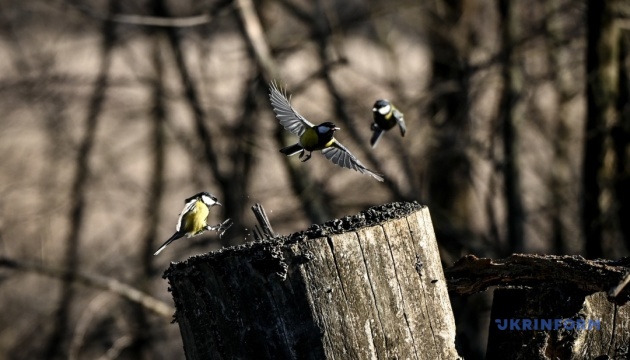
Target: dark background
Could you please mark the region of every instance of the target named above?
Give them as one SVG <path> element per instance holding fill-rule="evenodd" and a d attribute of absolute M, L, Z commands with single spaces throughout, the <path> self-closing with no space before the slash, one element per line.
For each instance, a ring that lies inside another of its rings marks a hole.
<path fill-rule="evenodd" d="M 184 358 L 177 325 L 108 291 L 74 283 L 78 272 L 115 278 L 172 305 L 162 273 L 171 261 L 180 261 L 192 255 L 252 240 L 252 204 L 263 203 L 275 231 L 284 235 L 385 202 L 416 200 L 429 206 L 445 267 L 466 254 L 500 258 L 512 253 L 572 254 L 613 259 L 628 255 L 630 247 L 630 113 L 628 107 L 630 57 L 630 6 L 622 1 L 591 0 L 343 1 L 330 0 L 140 1 L 0 1 L 0 257 L 27 264 L 24 272 L 0 267 L 0 359 L 169 359 Z M 274 78 L 287 88 L 295 108 L 314 123 L 332 120 L 341 128 L 336 137 L 370 168 L 385 175 L 385 183 L 333 165 L 318 154 L 304 164 L 277 151 L 292 140 L 276 121 L 268 100 L 268 83 Z M 236 223 L 220 241 L 213 232 L 174 243 L 156 258 L 151 254 L 172 234 L 184 198 L 203 190 L 214 193 L 225 206 L 211 211 L 211 224 L 230 216 Z M 460 353 L 469 360 L 483 357 L 491 293 L 452 299 L 458 325 Z M 390 98 L 405 115 L 408 131 L 403 139 L 395 128 L 372 151 L 369 142 L 372 105 L 377 98 Z M 64 269 L 67 276 L 47 276 L 28 270 L 34 267 Z"/>

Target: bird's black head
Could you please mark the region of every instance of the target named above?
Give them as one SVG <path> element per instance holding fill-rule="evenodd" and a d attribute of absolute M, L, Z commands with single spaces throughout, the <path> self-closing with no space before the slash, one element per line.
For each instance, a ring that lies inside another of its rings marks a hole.
<path fill-rule="evenodd" d="M 391 111 L 391 105 L 389 101 L 384 99 L 380 99 L 376 101 L 372 110 L 373 112 L 377 112 L 378 111 L 381 115 L 385 115 Z"/>
<path fill-rule="evenodd" d="M 200 192 L 185 200 L 186 203 L 194 199 L 196 200 L 200 200 L 206 204 L 208 206 L 221 205 L 217 200 L 217 198 L 213 195 L 208 192 Z"/>
<path fill-rule="evenodd" d="M 335 132 L 336 130 L 340 130 L 341 129 L 334 124 L 335 123 L 329 122 L 325 122 L 321 124 L 320 124 L 315 127 L 318 133 L 321 134 L 331 134 Z"/>

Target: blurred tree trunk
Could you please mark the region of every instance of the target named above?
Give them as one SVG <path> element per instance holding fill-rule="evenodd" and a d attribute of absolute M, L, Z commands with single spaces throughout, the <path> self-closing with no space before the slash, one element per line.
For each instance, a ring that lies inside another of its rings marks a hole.
<path fill-rule="evenodd" d="M 47 359 L 66 359 L 67 345 L 71 311 L 75 296 L 73 276 L 79 269 L 79 249 L 82 230 L 85 226 L 84 222 L 86 207 L 86 201 L 90 170 L 89 163 L 93 149 L 99 120 L 106 97 L 108 78 L 112 60 L 112 55 L 116 40 L 115 23 L 104 21 L 103 26 L 102 50 L 99 74 L 94 83 L 93 92 L 90 99 L 86 121 L 86 128 L 78 148 L 77 153 L 75 172 L 70 191 L 71 207 L 69 216 L 70 222 L 70 230 L 67 238 L 64 261 L 69 275 L 62 283 L 61 297 L 54 318 L 53 330 L 48 340 Z M 108 3 L 110 13 L 116 13 L 118 6 L 118 1 L 112 0 Z"/>
<path fill-rule="evenodd" d="M 630 30 L 623 30 L 621 37 L 621 42 L 619 71 L 619 95 L 617 106 L 619 116 L 619 124 L 612 129 L 612 137 L 614 144 L 615 153 L 617 158 L 615 180 L 615 189 L 617 204 L 616 208 L 617 212 L 617 220 L 619 224 L 619 228 L 625 244 L 626 250 L 630 250 L 630 211 Z"/>
<path fill-rule="evenodd" d="M 164 37 L 164 33 L 160 31 L 153 35 L 153 63 L 155 74 L 151 83 L 152 99 L 152 105 L 150 118 L 152 122 L 152 132 L 151 136 L 153 161 L 146 212 L 146 232 L 141 251 L 141 261 L 144 276 L 148 278 L 154 275 L 153 262 L 153 254 L 156 248 L 156 241 L 159 237 L 157 231 L 160 220 L 160 212 L 164 191 L 166 144 L 165 124 L 167 117 L 167 110 L 165 104 L 164 61 L 162 53 Z"/>
<path fill-rule="evenodd" d="M 515 48 L 523 33 L 521 21 L 518 16 L 518 4 L 508 0 L 499 0 L 498 6 L 500 15 L 500 30 L 502 34 L 502 67 L 503 91 L 499 107 L 499 117 L 503 123 L 504 175 L 504 187 L 507 212 L 507 233 L 510 252 L 515 253 L 523 252 L 525 248 L 524 237 L 524 229 L 525 213 L 522 202 L 521 191 L 521 178 L 519 158 L 520 138 L 520 128 L 524 113 L 523 105 L 520 101 L 520 97 L 523 91 L 523 75 L 517 52 Z"/>
<path fill-rule="evenodd" d="M 469 92 L 470 68 L 468 63 L 470 35 L 471 28 L 464 18 L 475 15 L 465 12 L 474 8 L 475 0 L 469 0 L 461 3 L 456 1 L 440 1 L 433 13 L 434 19 L 427 28 L 429 45 L 431 47 L 433 75 L 428 92 L 433 95 L 428 104 L 429 117 L 433 124 L 433 141 L 429 149 L 427 169 L 428 201 L 435 224 L 436 232 L 441 245 L 456 259 L 460 256 L 465 243 L 473 244 L 471 200 L 472 196 L 472 187 L 471 174 L 473 167 L 468 151 L 471 140 L 471 133 L 469 115 Z"/>
<path fill-rule="evenodd" d="M 232 138 L 236 143 L 231 146 L 228 156 L 232 165 L 231 173 L 222 185 L 227 192 L 224 196 L 226 201 L 232 205 L 226 205 L 226 218 L 232 218 L 235 222 L 232 231 L 238 230 L 244 228 L 244 205 L 247 204 L 248 192 L 248 187 L 251 176 L 253 153 L 257 143 L 256 136 L 259 132 L 257 127 L 250 125 L 257 122 L 259 115 L 259 109 L 257 98 L 259 93 L 256 86 L 259 76 L 259 72 L 255 71 L 250 77 L 244 79 L 246 92 L 244 95 L 240 108 L 242 113 L 232 131 Z M 235 238 L 233 235 L 225 239 L 236 239 L 239 243 L 241 238 Z M 229 245 L 225 240 L 223 245 Z M 235 227 L 237 223 L 240 227 Z"/>
<path fill-rule="evenodd" d="M 615 157 L 610 136 L 610 130 L 617 118 L 617 103 L 619 87 L 619 31 L 614 22 L 614 5 L 617 0 L 588 0 L 587 5 L 587 59 L 586 63 L 587 85 L 587 116 L 585 132 L 584 156 L 582 174 L 583 197 L 582 212 L 582 223 L 586 244 L 586 257 L 597 258 L 613 254 L 609 252 L 613 234 L 612 210 L 614 203 L 614 190 L 611 185 L 615 163 Z"/>
<path fill-rule="evenodd" d="M 570 241 L 574 241 L 566 231 L 567 225 L 564 219 L 569 211 L 569 185 L 573 180 L 570 161 L 571 125 L 572 121 L 569 117 L 568 109 L 571 101 L 577 94 L 576 85 L 570 73 L 571 65 L 571 50 L 568 45 L 568 41 L 572 35 L 569 21 L 562 9 L 570 5 L 570 0 L 552 0 L 546 2 L 546 21 L 545 25 L 547 32 L 550 36 L 546 37 L 547 45 L 547 51 L 551 68 L 550 76 L 552 77 L 558 93 L 558 105 L 555 115 L 556 124 L 554 133 L 550 137 L 553 154 L 549 184 L 551 200 L 552 231 L 551 238 L 553 242 L 553 252 L 558 255 L 567 253 L 567 245 Z"/>
<path fill-rule="evenodd" d="M 426 109 L 428 118 L 431 122 L 431 142 L 427 148 L 426 187 L 425 191 L 442 253 L 442 263 L 448 263 L 449 259 L 456 259 L 473 249 L 482 251 L 478 245 L 472 227 L 474 212 L 472 203 L 474 195 L 472 177 L 474 166 L 469 153 L 472 140 L 472 130 L 470 126 L 471 80 L 473 74 L 469 61 L 470 51 L 475 45 L 475 33 L 470 20 L 479 14 L 474 11 L 478 1 L 472 0 L 461 1 L 439 0 L 429 11 L 430 21 L 426 24 L 427 39 L 431 54 L 432 77 L 427 91 L 430 96 Z M 458 324 L 457 331 L 458 344 L 463 357 L 480 357 L 483 353 L 482 342 L 485 325 L 480 316 L 471 311 L 480 297 L 474 298 L 451 297 L 452 307 Z"/>
<path fill-rule="evenodd" d="M 152 144 L 151 151 L 153 159 L 152 171 L 150 177 L 148 196 L 143 228 L 145 232 L 144 238 L 140 245 L 140 262 L 142 269 L 138 276 L 136 288 L 149 294 L 149 281 L 155 272 L 153 265 L 153 254 L 156 248 L 155 240 L 159 238 L 158 231 L 160 220 L 160 210 L 162 203 L 164 188 L 166 142 L 165 131 L 166 113 L 164 91 L 164 66 L 161 52 L 164 35 L 163 31 L 158 31 L 149 36 L 153 41 L 153 55 L 152 59 L 155 73 L 151 83 L 152 101 L 151 115 L 149 117 L 152 121 L 152 131 L 151 138 Z M 132 310 L 135 317 L 135 323 L 133 327 L 133 340 L 128 350 L 133 359 L 149 359 L 150 354 L 148 350 L 152 347 L 153 332 L 147 317 L 146 310 L 138 304 L 131 304 Z M 154 9 L 158 10 L 157 1 L 154 1 Z M 153 11 L 156 15 L 160 15 L 157 11 Z"/>

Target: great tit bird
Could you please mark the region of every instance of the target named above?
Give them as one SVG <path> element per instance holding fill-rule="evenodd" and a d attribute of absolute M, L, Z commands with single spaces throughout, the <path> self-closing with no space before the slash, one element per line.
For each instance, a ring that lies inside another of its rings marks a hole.
<path fill-rule="evenodd" d="M 217 200 L 215 196 L 207 192 L 201 192 L 185 200 L 185 206 L 180 215 L 176 227 L 176 231 L 153 255 L 157 255 L 172 242 L 185 236 L 189 238 L 200 234 L 208 230 L 220 232 L 219 236 L 222 236 L 225 231 L 232 225 L 231 219 L 227 219 L 223 223 L 213 226 L 207 225 L 207 218 L 209 214 L 210 208 L 216 205 L 222 206 Z"/>
<path fill-rule="evenodd" d="M 372 123 L 371 128 L 373 132 L 370 142 L 373 148 L 375 148 L 378 142 L 384 133 L 386 131 L 391 130 L 397 123 L 400 128 L 401 135 L 404 137 L 406 131 L 406 127 L 403 114 L 397 109 L 387 100 L 380 99 L 376 101 L 372 110 L 373 112 L 374 123 Z"/>
<path fill-rule="evenodd" d="M 344 146 L 334 138 L 334 132 L 341 129 L 330 122 L 325 122 L 316 126 L 311 123 L 293 109 L 287 96 L 277 86 L 273 81 L 270 86 L 270 101 L 274 111 L 281 124 L 285 129 L 299 137 L 298 143 L 284 148 L 279 151 L 288 156 L 294 155 L 300 152 L 301 159 L 308 150 L 309 153 L 303 161 L 304 162 L 310 159 L 313 151 L 321 150 L 323 156 L 334 163 L 342 167 L 354 170 L 372 177 L 379 181 L 384 181 L 383 176 L 368 169 Z"/>

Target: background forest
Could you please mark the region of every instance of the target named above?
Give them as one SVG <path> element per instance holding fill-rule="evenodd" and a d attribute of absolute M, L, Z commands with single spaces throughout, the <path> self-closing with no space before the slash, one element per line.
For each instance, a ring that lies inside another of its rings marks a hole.
<path fill-rule="evenodd" d="M 184 355 L 167 282 L 160 277 L 171 261 L 253 240 L 251 205 L 262 203 L 276 232 L 284 235 L 391 201 L 416 201 L 429 206 L 445 267 L 466 254 L 500 258 L 512 253 L 571 254 L 614 259 L 630 254 L 630 6 L 621 0 L 467 0 L 387 1 L 365 0 L 269 0 L 167 1 L 1 0 L 0 5 L 0 303 L 0 359 L 181 359 Z M 280 154 L 277 149 L 296 140 L 281 128 L 268 101 L 268 83 L 275 79 L 288 88 L 294 108 L 315 124 L 332 119 L 342 130 L 335 136 L 369 168 L 386 175 L 385 183 L 332 164 L 316 153 L 307 164 Z M 236 224 L 219 240 L 214 233 L 176 242 L 157 257 L 152 254 L 172 233 L 184 199 L 200 191 L 210 191 L 225 205 L 212 210 L 210 224 L 231 217 Z M 474 297 L 451 299 L 457 315 L 459 353 L 469 359 L 483 358 L 491 291 Z M 408 132 L 403 139 L 396 129 L 386 134 L 375 150 L 369 144 L 372 105 L 378 98 L 389 98 L 405 115 Z"/>

